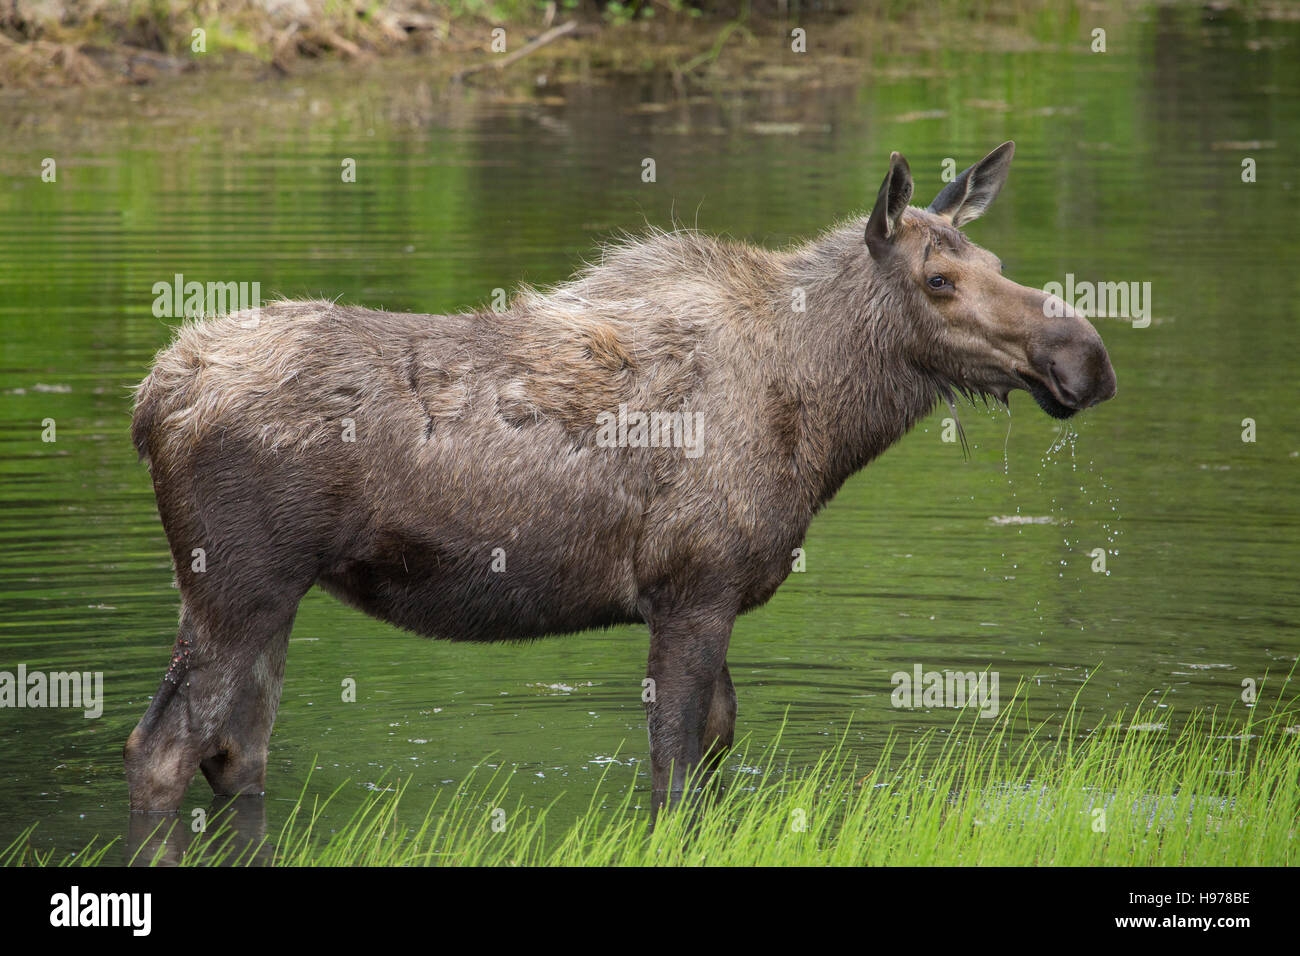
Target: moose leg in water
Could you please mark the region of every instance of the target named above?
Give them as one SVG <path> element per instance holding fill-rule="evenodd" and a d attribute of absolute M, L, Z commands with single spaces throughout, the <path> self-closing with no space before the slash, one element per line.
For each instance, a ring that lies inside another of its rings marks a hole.
<path fill-rule="evenodd" d="M 269 742 L 281 694 L 288 640 L 298 604 L 315 577 L 316 570 L 302 555 L 313 539 L 303 525 L 269 513 L 287 514 L 285 499 L 296 493 L 291 489 L 269 493 L 261 489 L 278 482 L 275 470 L 253 465 L 236 444 L 209 447 L 202 442 L 190 451 L 201 461 L 221 457 L 222 481 L 190 482 L 160 463 L 154 466 L 155 489 L 173 553 L 183 609 L 170 665 L 147 712 L 127 741 L 125 755 L 132 810 L 176 809 L 195 770 L 201 770 L 217 796 L 260 795 L 264 790 Z M 211 464 L 203 471 L 219 474 Z"/>
<path fill-rule="evenodd" d="M 722 733 L 731 738 L 730 722 L 724 727 L 711 720 L 713 697 L 725 674 L 725 660 L 735 613 L 694 609 L 661 613 L 650 612 L 650 646 L 648 675 L 654 683 L 654 699 L 647 701 L 647 721 L 651 754 L 653 805 L 657 807 L 680 800 L 686 789 L 688 773 L 698 769 L 704 755 Z M 697 773 L 691 781 L 694 785 L 704 782 Z M 711 725 L 715 731 L 714 739 L 706 739 Z"/>
<path fill-rule="evenodd" d="M 731 747 L 734 741 L 734 730 L 737 712 L 737 696 L 725 661 L 714 685 L 711 704 L 705 728 L 702 766 L 706 772 L 711 773 L 716 770 L 725 754 Z"/>
<path fill-rule="evenodd" d="M 170 664 L 148 709 L 130 735 L 123 749 L 132 810 L 172 811 L 177 808 L 202 757 L 201 750 L 192 733 L 189 703 L 193 694 L 193 686 L 187 686 L 192 654 L 197 643 L 197 627 L 194 615 L 183 604 Z"/>
<path fill-rule="evenodd" d="M 293 614 L 257 618 L 249 623 L 259 631 L 258 638 L 249 642 L 254 650 L 249 659 L 223 670 L 241 676 L 225 682 L 217 696 L 230 702 L 219 712 L 212 713 L 205 737 L 208 741 L 200 768 L 217 796 L 261 795 L 264 791 L 269 742 L 281 693 L 288 642 Z"/>
<path fill-rule="evenodd" d="M 268 746 L 281 692 L 292 612 L 265 613 L 225 624 L 210 622 L 186 608 L 171 665 L 149 709 L 127 742 L 125 757 L 133 810 L 177 806 L 195 770 L 201 770 L 218 797 L 263 793 Z"/>

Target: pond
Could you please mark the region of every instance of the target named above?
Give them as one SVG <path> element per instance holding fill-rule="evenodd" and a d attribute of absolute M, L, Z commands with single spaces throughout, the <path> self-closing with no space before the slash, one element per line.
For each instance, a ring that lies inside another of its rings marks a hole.
<path fill-rule="evenodd" d="M 259 282 L 262 298 L 322 296 L 384 309 L 439 313 L 485 305 L 497 290 L 562 280 L 614 232 L 677 222 L 775 247 L 867 210 L 895 148 L 909 158 L 922 203 L 942 187 L 946 159 L 962 169 L 1008 138 L 1018 143 L 1008 187 L 987 216 L 967 229 L 1022 284 L 1124 282 L 1145 291 L 1146 318 L 1096 318 L 1120 381 L 1117 398 L 1060 427 L 1017 392 L 1006 410 L 958 406 L 971 452 L 954 441 L 945 406 L 845 487 L 809 530 L 803 570 L 735 628 L 728 662 L 741 700 L 737 732 L 761 749 L 781 731 L 781 750 L 797 766 L 839 739 L 870 760 L 892 730 L 906 737 L 954 723 L 953 710 L 891 707 L 892 674 L 914 670 L 997 671 L 1004 701 L 1023 680 L 1036 718 L 1049 720 L 1078 695 L 1088 727 L 1146 704 L 1176 723 L 1193 708 L 1240 708 L 1244 680 L 1279 682 L 1296 662 L 1300 412 L 1296 399 L 1296 220 L 1300 25 L 1165 11 L 1111 26 L 1107 53 L 1092 53 L 1082 26 L 1068 48 L 1030 43 L 1021 50 L 872 54 L 847 76 L 795 85 L 752 83 L 682 97 L 663 78 L 624 76 L 511 91 L 432 83 L 408 60 L 265 80 L 184 77 L 160 87 L 0 98 L 0 322 L 0 669 L 103 672 L 103 715 L 54 708 L 0 710 L 0 846 L 35 822 L 34 844 L 64 852 L 124 832 L 128 814 L 120 748 L 158 686 L 175 633 L 178 598 L 148 476 L 129 443 L 130 395 L 177 320 L 154 316 L 156 282 Z M 481 761 L 512 770 L 525 806 L 584 807 L 598 774 L 650 794 L 642 684 L 648 637 L 643 625 L 506 646 L 453 645 L 403 633 L 312 591 L 297 616 L 268 772 L 267 816 L 274 829 L 310 775 L 314 793 L 341 787 L 339 818 L 374 787 L 409 778 L 412 805 L 424 807 Z M 210 790 L 197 778 L 184 809 L 210 805 Z M 42 182 L 43 159 L 55 159 L 58 180 Z M 655 182 L 642 181 L 643 159 L 655 159 Z"/>

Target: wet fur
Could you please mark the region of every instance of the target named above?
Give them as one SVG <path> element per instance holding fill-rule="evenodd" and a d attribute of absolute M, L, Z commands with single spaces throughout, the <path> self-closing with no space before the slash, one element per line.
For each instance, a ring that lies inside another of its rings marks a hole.
<path fill-rule="evenodd" d="M 767 599 L 781 581 L 812 516 L 848 476 L 929 411 L 939 394 L 936 379 L 895 361 L 904 309 L 873 293 L 870 268 L 857 222 L 808 247 L 781 254 L 688 232 L 664 233 L 612 247 L 601 263 L 547 293 L 525 290 L 509 311 L 442 316 L 395 314 L 324 302 L 281 302 L 265 307 L 254 327 L 245 312 L 185 325 L 139 389 L 132 435 L 148 462 L 186 603 L 251 614 L 262 600 L 256 578 L 314 580 L 353 605 L 424 635 L 480 641 L 518 638 L 643 619 L 637 597 L 703 563 L 727 570 L 726 603 L 740 613 Z M 631 408 L 703 413 L 705 452 L 697 461 L 675 448 L 600 448 L 595 444 L 597 416 L 624 403 Z M 194 547 L 206 549 L 207 571 L 189 572 Z M 807 290 L 807 312 L 790 311 L 794 287 Z M 505 549 L 507 572 L 491 571 L 494 548 Z M 342 441 L 344 418 L 355 422 L 355 442 Z"/>

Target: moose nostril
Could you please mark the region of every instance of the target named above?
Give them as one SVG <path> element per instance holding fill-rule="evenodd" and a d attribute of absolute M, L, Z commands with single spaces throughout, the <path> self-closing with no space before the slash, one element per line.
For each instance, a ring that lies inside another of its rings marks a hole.
<path fill-rule="evenodd" d="M 1099 379 L 1099 386 L 1094 396 L 1091 404 L 1098 404 L 1114 397 L 1117 392 L 1117 377 L 1107 355 L 1103 357 L 1103 373 Z"/>
<path fill-rule="evenodd" d="M 1055 361 L 1050 361 L 1048 367 L 1048 374 L 1052 382 L 1062 397 L 1066 399 L 1068 403 L 1077 406 L 1081 404 L 1076 394 L 1062 379 L 1057 370 Z"/>

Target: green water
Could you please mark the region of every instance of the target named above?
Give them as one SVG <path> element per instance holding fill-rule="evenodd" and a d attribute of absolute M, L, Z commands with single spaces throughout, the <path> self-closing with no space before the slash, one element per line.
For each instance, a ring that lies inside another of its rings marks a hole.
<path fill-rule="evenodd" d="M 740 700 L 738 732 L 766 746 L 786 718 L 782 748 L 797 765 L 846 732 L 853 751 L 874 758 L 891 729 L 907 736 L 952 723 L 953 712 L 893 709 L 890 678 L 895 671 L 993 668 L 1006 698 L 1021 679 L 1044 720 L 1081 692 L 1087 724 L 1147 702 L 1166 709 L 1171 727 L 1192 707 L 1240 708 L 1243 679 L 1282 678 L 1296 659 L 1300 414 L 1297 410 L 1297 134 L 1300 130 L 1300 24 L 1197 19 L 1194 11 L 1110 24 L 1109 53 L 1088 53 L 1086 25 L 1068 28 L 1075 50 L 876 56 L 850 81 L 679 98 L 659 79 L 548 86 L 535 98 L 429 85 L 417 66 L 398 63 L 247 83 L 189 77 L 156 89 L 0 95 L 0 476 L 0 669 L 103 671 L 105 703 L 98 720 L 72 710 L 0 710 L 0 845 L 37 820 L 36 844 L 66 850 L 123 831 L 127 817 L 120 748 L 158 685 L 174 635 L 177 598 L 147 473 L 128 442 L 129 394 L 176 321 L 153 317 L 153 285 L 178 273 L 196 281 L 260 281 L 263 296 L 324 296 L 386 309 L 442 313 L 489 301 L 493 289 L 561 280 L 613 230 L 680 221 L 770 246 L 801 238 L 869 205 L 894 148 L 909 157 L 921 202 L 938 192 L 945 157 L 963 167 L 1009 137 L 1019 144 L 1009 184 L 988 216 L 967 230 L 1027 286 L 1077 279 L 1151 282 L 1152 323 L 1097 319 L 1119 377 L 1118 398 L 1077 418 L 1067 436 L 1020 392 L 1007 412 L 959 407 L 972 455 L 943 439 L 944 408 L 845 487 L 808 533 L 806 572 L 792 575 L 770 604 L 738 621 L 729 658 Z M 643 626 L 511 646 L 459 646 L 404 634 L 313 591 L 298 614 L 268 774 L 268 816 L 274 828 L 309 774 L 320 792 L 342 785 L 340 812 L 393 772 L 411 780 L 414 805 L 425 805 L 482 759 L 517 772 L 514 790 L 528 806 L 585 807 L 594 779 L 617 753 L 614 780 L 649 792 L 641 690 L 648 639 Z M 57 183 L 40 181 L 42 158 L 57 160 Z M 1241 182 L 1242 158 L 1257 160 L 1258 182 Z M 657 183 L 641 182 L 642 158 L 656 159 Z M 185 809 L 211 801 L 200 778 Z M 342 183 L 342 159 L 356 159 L 357 182 Z M 344 679 L 357 681 L 357 702 L 341 701 Z M 56 420 L 57 442 L 41 441 L 44 419 Z M 1242 442 L 1243 418 L 1256 421 L 1257 441 Z M 1097 547 L 1107 549 L 1107 574 L 1092 570 Z"/>

